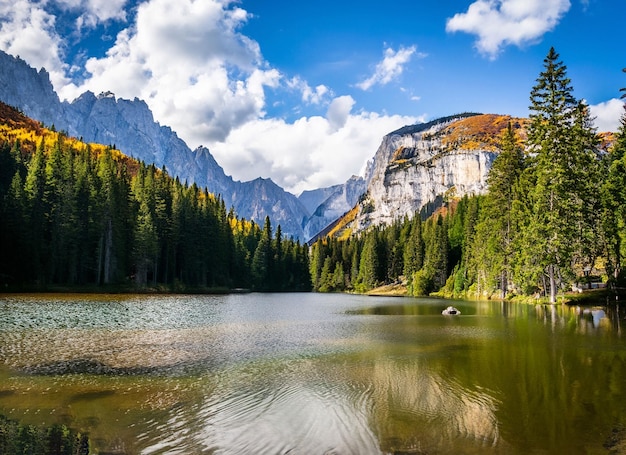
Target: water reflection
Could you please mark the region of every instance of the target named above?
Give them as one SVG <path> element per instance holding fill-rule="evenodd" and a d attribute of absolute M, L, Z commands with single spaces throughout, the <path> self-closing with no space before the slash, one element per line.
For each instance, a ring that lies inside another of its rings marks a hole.
<path fill-rule="evenodd" d="M 621 336 L 622 332 L 622 322 L 626 317 L 626 309 L 618 304 L 605 307 L 594 306 L 594 307 L 575 305 L 526 305 L 518 304 L 507 301 L 478 301 L 476 302 L 454 302 L 461 312 L 461 316 L 495 316 L 515 319 L 535 316 L 539 320 L 555 329 L 565 327 L 581 334 L 606 333 Z M 450 301 L 443 300 L 422 299 L 412 299 L 411 303 L 397 303 L 373 306 L 354 310 L 353 314 L 395 316 L 438 316 Z"/>
<path fill-rule="evenodd" d="M 608 433 L 626 423 L 626 345 L 621 336 L 621 308 L 512 305 L 508 302 L 452 302 L 463 314 L 453 318 L 441 316 L 441 310 L 452 303 L 444 300 L 367 298 L 357 296 L 281 295 L 250 295 L 239 296 L 84 297 L 63 298 L 15 297 L 0 300 L 0 412 L 31 423 L 62 422 L 90 432 L 99 450 L 130 454 L 199 453 L 326 453 L 349 454 L 403 453 L 601 453 Z"/>
<path fill-rule="evenodd" d="M 624 312 L 620 305 L 616 305 L 607 307 L 591 307 L 560 305 L 538 305 L 533 307 L 539 320 L 542 320 L 546 324 L 551 325 L 553 329 L 560 328 L 566 328 L 577 333 L 587 335 L 594 334 L 615 335 L 619 337 L 622 335 L 621 326 L 622 321 L 625 317 Z"/>
<path fill-rule="evenodd" d="M 460 384 L 444 378 L 416 361 L 400 364 L 394 361 L 381 360 L 359 363 L 348 357 L 341 356 L 333 359 L 292 361 L 287 365 L 262 365 L 262 372 L 255 369 L 230 370 L 206 399 L 194 406 L 177 408 L 166 422 L 151 422 L 149 431 L 141 437 L 148 440 L 151 433 L 170 434 L 157 443 L 143 448 L 142 454 L 182 452 L 234 454 L 249 453 L 326 453 L 349 454 L 402 453 L 419 450 L 424 452 L 453 453 L 462 448 L 464 453 L 481 453 L 487 447 L 495 447 L 500 440 L 496 415 L 497 403 L 489 395 L 478 390 L 468 391 Z M 197 422 L 193 428 L 189 428 L 189 422 Z"/>

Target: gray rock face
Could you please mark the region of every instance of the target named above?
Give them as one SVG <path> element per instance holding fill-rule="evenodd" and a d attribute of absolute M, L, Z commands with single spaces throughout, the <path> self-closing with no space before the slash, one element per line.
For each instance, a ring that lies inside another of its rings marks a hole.
<path fill-rule="evenodd" d="M 48 73 L 43 68 L 39 71 L 31 67 L 23 60 L 0 51 L 0 98 L 4 103 L 19 109 L 28 116 L 47 125 L 54 125 L 59 130 L 67 130 L 67 124 L 57 123 L 64 117 L 63 107 L 50 81 Z"/>
<path fill-rule="evenodd" d="M 51 84 L 48 73 L 43 69 L 37 71 L 22 60 L 0 51 L 0 101 L 18 108 L 28 116 L 86 141 L 114 146 L 124 153 L 142 161 L 166 168 L 169 173 L 184 182 L 208 188 L 210 192 L 221 195 L 227 207 L 233 206 L 239 216 L 262 224 L 268 214 L 275 229 L 280 223 L 284 236 L 304 239 L 303 222 L 310 214 L 293 194 L 288 193 L 268 179 L 258 179 L 251 182 L 239 182 L 226 175 L 207 148 L 201 147 L 193 151 L 171 129 L 156 122 L 147 104 L 137 98 L 133 100 L 117 99 L 110 91 L 97 96 L 87 91 L 71 103 L 60 101 Z"/>
<path fill-rule="evenodd" d="M 410 218 L 428 204 L 449 196 L 459 196 L 484 193 L 487 187 L 487 176 L 493 162 L 500 150 L 494 145 L 493 138 L 475 140 L 471 135 L 477 132 L 463 133 L 471 128 L 466 125 L 471 121 L 481 125 L 496 121 L 503 116 L 466 115 L 437 120 L 431 123 L 405 127 L 385 136 L 373 160 L 369 163 L 366 171 L 367 193 L 360 203 L 358 214 L 352 225 L 353 230 L 360 231 L 372 225 L 389 224 L 405 215 Z M 495 129 L 500 128 L 504 122 L 499 122 Z"/>
<path fill-rule="evenodd" d="M 295 196 L 285 191 L 270 179 L 258 178 L 248 182 L 235 182 L 234 190 L 231 196 L 236 211 L 241 216 L 254 221 L 262 225 L 266 215 L 269 216 L 274 230 L 278 227 L 274 220 L 283 220 L 279 223 L 284 237 L 291 237 L 304 240 L 302 226 L 309 213 Z"/>
<path fill-rule="evenodd" d="M 328 188 L 306 192 L 300 195 L 299 199 L 305 203 L 310 204 L 306 206 L 312 213 L 308 218 L 303 226 L 305 238 L 310 239 L 347 212 L 355 206 L 361 196 L 365 193 L 366 187 L 365 181 L 362 177 L 352 176 L 345 184 L 332 186 Z"/>
<path fill-rule="evenodd" d="M 274 230 L 280 224 L 284 236 L 308 241 L 358 204 L 358 214 L 350 226 L 355 233 L 371 225 L 388 224 L 399 218 L 409 216 L 447 195 L 477 194 L 485 191 L 487 175 L 493 161 L 499 152 L 493 141 L 483 140 L 485 127 L 493 137 L 502 126 L 502 116 L 463 115 L 441 119 L 425 124 L 407 126 L 385 136 L 373 159 L 368 163 L 365 178 L 353 177 L 344 184 L 302 193 L 298 199 L 268 179 L 258 179 L 248 182 L 239 182 L 226 175 L 207 148 L 201 147 L 193 151 L 171 129 L 156 122 L 147 104 L 136 98 L 132 100 L 118 99 L 111 93 L 94 94 L 88 91 L 71 103 L 61 102 L 53 89 L 47 71 L 31 69 L 24 61 L 0 51 L 0 100 L 21 110 L 29 116 L 86 141 L 112 145 L 124 153 L 143 161 L 166 169 L 183 182 L 194 183 L 222 196 L 228 209 L 233 206 L 238 216 L 263 224 L 265 216 L 269 216 Z M 473 125 L 467 125 L 470 119 L 480 120 Z"/>

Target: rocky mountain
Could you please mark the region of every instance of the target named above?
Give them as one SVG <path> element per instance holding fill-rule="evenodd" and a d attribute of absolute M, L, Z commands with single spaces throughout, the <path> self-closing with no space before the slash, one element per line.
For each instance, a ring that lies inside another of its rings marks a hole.
<path fill-rule="evenodd" d="M 313 237 L 346 213 L 356 205 L 360 197 L 366 192 L 366 182 L 362 177 L 352 176 L 347 182 L 343 184 L 321 189 L 303 192 L 298 198 L 312 214 L 308 218 L 303 226 L 305 238 L 309 239 Z"/>
<path fill-rule="evenodd" d="M 280 224 L 284 235 L 305 240 L 303 224 L 311 214 L 294 195 L 285 191 L 269 179 L 259 179 L 249 182 L 239 182 L 226 175 L 207 148 L 201 147 L 193 151 L 171 129 L 156 122 L 147 104 L 139 99 L 129 100 L 116 98 L 114 94 L 109 92 L 98 95 L 86 92 L 70 103 L 61 102 L 52 85 L 45 69 L 37 71 L 22 60 L 0 51 L 0 100 L 19 109 L 30 117 L 89 142 L 100 143 L 113 146 L 128 155 L 159 167 L 165 167 L 169 173 L 183 181 L 196 184 L 222 196 L 228 208 L 233 206 L 238 216 L 253 220 L 262 225 L 265 215 L 269 215 L 273 226 Z"/>
<path fill-rule="evenodd" d="M 499 137 L 510 121 L 519 138 L 525 135 L 525 120 L 500 115 L 484 114 L 465 114 L 440 119 L 427 123 L 403 127 L 385 136 L 374 157 L 368 164 L 365 179 L 368 189 L 356 207 L 337 224 L 335 231 L 348 229 L 352 232 L 358 232 L 372 225 L 387 224 L 405 216 L 411 217 L 417 212 L 434 209 L 448 197 L 485 193 L 487 176 L 493 162 L 499 153 Z"/>
<path fill-rule="evenodd" d="M 27 64 L 22 60 L 0 51 L 0 100 L 9 105 L 18 108 L 30 117 L 49 125 L 57 126 L 55 122 L 64 117 L 64 109 L 50 81 L 49 75 L 45 69 L 38 71 Z M 64 122 L 60 129 L 66 129 L 67 125 Z"/>

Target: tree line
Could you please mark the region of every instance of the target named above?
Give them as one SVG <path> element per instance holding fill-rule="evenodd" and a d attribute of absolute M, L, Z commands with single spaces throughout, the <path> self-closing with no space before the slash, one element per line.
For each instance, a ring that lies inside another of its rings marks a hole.
<path fill-rule="evenodd" d="M 243 288 L 265 290 L 309 290 L 308 247 L 290 239 L 283 239 L 278 225 L 274 234 L 268 218 L 262 227 L 252 221 L 238 218 L 232 209 L 228 212 L 223 200 L 194 184 L 188 185 L 168 175 L 165 170 L 131 160 L 112 148 L 87 145 L 55 132 L 43 130 L 43 136 L 35 138 L 37 145 L 16 139 L 0 145 L 0 283 L 13 288 L 25 287 L 45 289 L 55 285 L 124 286 L 142 289 L 148 287 L 179 291 L 224 288 Z"/>
<path fill-rule="evenodd" d="M 418 214 L 387 226 L 373 228 L 357 237 L 342 241 L 334 239 L 319 240 L 313 247 L 311 255 L 311 272 L 314 289 L 321 291 L 350 290 L 365 291 L 380 285 L 406 280 L 410 294 L 423 295 L 435 291 L 454 296 L 505 297 L 511 293 L 521 295 L 545 295 L 550 302 L 555 302 L 557 293 L 570 289 L 593 274 L 602 274 L 609 287 L 615 288 L 623 283 L 622 265 L 626 251 L 626 115 L 622 119 L 611 152 L 603 153 L 587 105 L 573 96 L 573 89 L 565 66 L 554 49 L 550 50 L 530 95 L 530 116 L 526 139 L 521 140 L 509 126 L 500 139 L 501 153 L 494 162 L 488 178 L 488 193 L 450 202 L 426 221 Z"/>

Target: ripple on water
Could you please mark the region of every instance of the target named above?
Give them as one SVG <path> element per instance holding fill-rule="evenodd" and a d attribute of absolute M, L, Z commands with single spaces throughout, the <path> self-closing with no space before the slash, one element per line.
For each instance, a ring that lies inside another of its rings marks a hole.
<path fill-rule="evenodd" d="M 257 365 L 225 371 L 206 398 L 194 406 L 185 406 L 174 411 L 166 426 L 155 424 L 144 437 L 147 442 L 152 435 L 169 433 L 170 437 L 162 438 L 142 450 L 143 454 L 169 453 L 169 449 L 185 447 L 187 452 L 227 454 L 324 453 L 359 454 L 371 454 L 380 453 L 378 440 L 369 427 L 368 417 L 370 404 L 366 398 L 367 390 L 363 390 L 359 393 L 348 384 L 341 386 L 322 377 L 316 370 L 315 364 L 307 360 L 297 360 L 285 365 Z"/>

